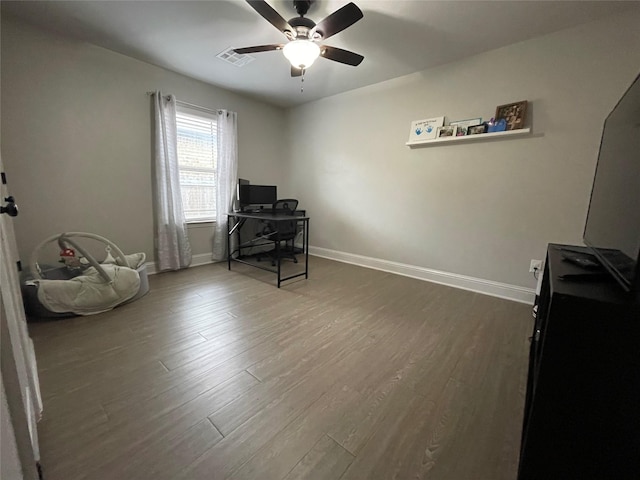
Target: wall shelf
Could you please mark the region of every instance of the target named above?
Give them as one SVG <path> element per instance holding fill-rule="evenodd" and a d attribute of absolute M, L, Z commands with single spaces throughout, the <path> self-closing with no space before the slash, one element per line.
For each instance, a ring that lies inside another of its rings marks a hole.
<path fill-rule="evenodd" d="M 531 133 L 531 128 L 523 128 L 521 129 L 498 132 L 452 137 L 439 138 L 427 140 L 408 142 L 405 145 L 411 148 L 416 147 L 423 147 L 455 143 L 471 142 L 476 141 L 497 140 L 527 135 Z"/>

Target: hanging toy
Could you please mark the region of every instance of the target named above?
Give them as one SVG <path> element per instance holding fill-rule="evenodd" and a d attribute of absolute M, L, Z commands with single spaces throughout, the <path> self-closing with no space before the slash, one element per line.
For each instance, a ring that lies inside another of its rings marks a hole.
<path fill-rule="evenodd" d="M 74 250 L 70 248 L 63 248 L 60 253 L 60 261 L 68 268 L 74 269 L 81 268 L 81 263 L 79 258 L 77 258 Z"/>
<path fill-rule="evenodd" d="M 106 253 L 105 259 L 100 263 L 105 264 L 117 264 L 117 263 L 116 259 L 112 256 L 111 251 L 111 247 L 107 245 L 105 249 Z"/>

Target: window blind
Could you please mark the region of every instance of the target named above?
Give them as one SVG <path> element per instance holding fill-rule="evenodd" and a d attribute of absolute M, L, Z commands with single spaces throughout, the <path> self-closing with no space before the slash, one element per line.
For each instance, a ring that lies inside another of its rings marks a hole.
<path fill-rule="evenodd" d="M 187 222 L 210 221 L 214 220 L 216 216 L 216 189 L 215 185 L 217 161 L 217 126 L 215 118 L 178 111 L 176 116 L 177 126 L 177 145 L 181 193 L 184 211 Z"/>

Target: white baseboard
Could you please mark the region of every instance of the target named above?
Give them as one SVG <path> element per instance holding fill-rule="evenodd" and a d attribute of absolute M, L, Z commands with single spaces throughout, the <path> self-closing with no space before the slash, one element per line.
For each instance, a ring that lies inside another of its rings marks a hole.
<path fill-rule="evenodd" d="M 309 246 L 309 254 L 333 260 L 392 273 L 462 289 L 532 305 L 535 298 L 535 290 L 527 288 L 456 274 L 410 265 L 322 248 Z"/>
<path fill-rule="evenodd" d="M 535 290 L 527 288 L 441 271 L 348 253 L 317 247 L 309 246 L 309 254 L 311 255 L 378 270 L 445 285 L 527 304 L 534 304 Z M 210 253 L 193 255 L 190 267 L 194 267 L 214 263 Z M 146 262 L 148 276 L 158 272 L 155 262 Z"/>
<path fill-rule="evenodd" d="M 206 253 L 202 254 L 192 255 L 192 261 L 189 268 L 208 264 L 215 263 L 212 259 L 212 253 Z M 145 265 L 147 269 L 147 274 L 152 275 L 160 272 L 158 271 L 157 266 L 155 262 L 146 262 Z"/>

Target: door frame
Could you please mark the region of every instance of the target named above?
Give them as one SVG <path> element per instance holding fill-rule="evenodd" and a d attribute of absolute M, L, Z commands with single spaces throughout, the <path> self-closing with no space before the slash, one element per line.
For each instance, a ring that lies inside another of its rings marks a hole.
<path fill-rule="evenodd" d="M 6 214 L 0 214 L 0 373 L 17 452 L 24 479 L 35 480 L 40 477 L 38 436 L 36 422 L 40 417 L 42 408 L 36 362 L 33 344 L 29 336 L 20 287 L 19 270 L 19 258 L 12 218 Z M 3 207 L 9 194 L 3 163 L 0 155 L 0 201 Z"/>

